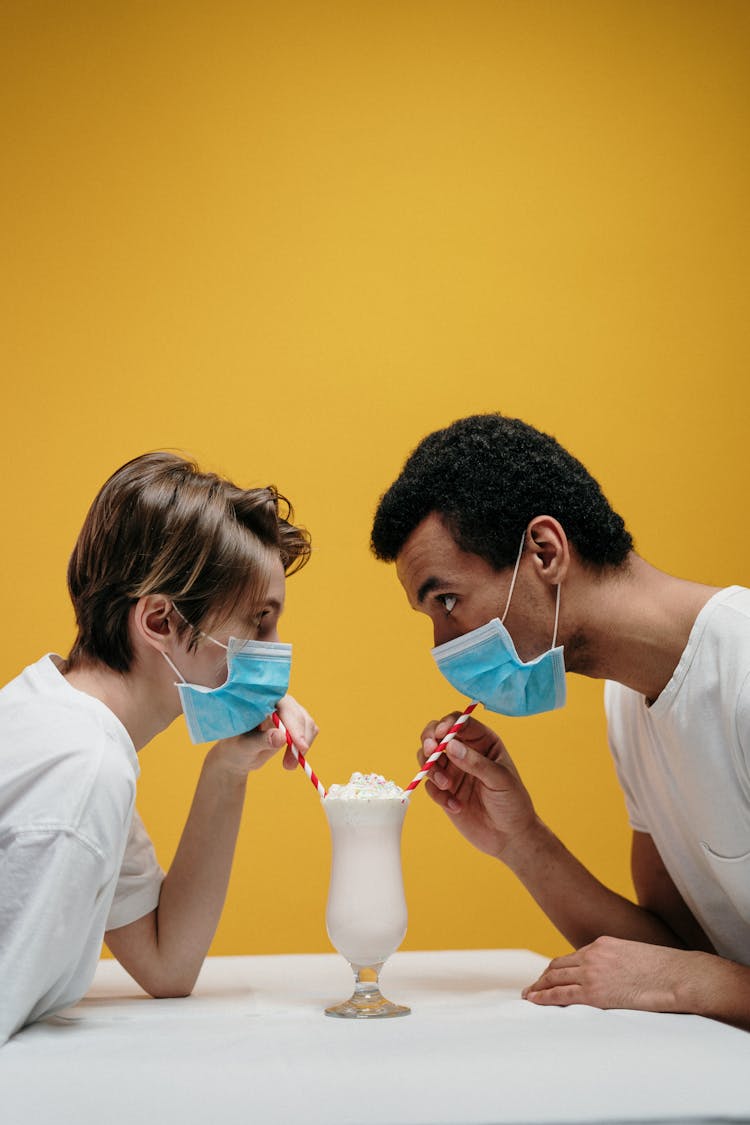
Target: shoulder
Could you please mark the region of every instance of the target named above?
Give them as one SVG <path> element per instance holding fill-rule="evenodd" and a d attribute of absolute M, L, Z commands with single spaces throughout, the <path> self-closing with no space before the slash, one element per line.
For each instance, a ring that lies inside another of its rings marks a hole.
<path fill-rule="evenodd" d="M 0 742 L 10 748 L 20 744 L 27 750 L 37 744 L 52 752 L 86 753 L 101 743 L 114 742 L 126 750 L 133 748 L 126 730 L 111 710 L 96 698 L 72 687 L 58 669 L 59 658 L 48 655 L 28 667 L 0 690 Z"/>
<path fill-rule="evenodd" d="M 708 632 L 735 638 L 738 642 L 746 644 L 750 650 L 750 589 L 740 586 L 731 586 L 722 590 L 711 598 L 704 609 L 708 616 L 706 628 Z"/>
<path fill-rule="evenodd" d="M 134 798 L 138 764 L 134 748 L 118 719 L 98 700 L 70 688 L 54 666 L 46 667 L 40 662 L 26 670 L 3 690 L 0 708 L 0 823 L 18 828 L 43 825 L 82 828 L 89 819 L 103 824 L 110 816 L 121 824 L 128 820 Z"/>
<path fill-rule="evenodd" d="M 699 621 L 705 615 L 704 627 L 695 649 L 696 664 L 707 684 L 712 685 L 727 699 L 739 695 L 750 671 L 750 589 L 734 585 L 719 592 L 709 601 L 699 617 Z"/>

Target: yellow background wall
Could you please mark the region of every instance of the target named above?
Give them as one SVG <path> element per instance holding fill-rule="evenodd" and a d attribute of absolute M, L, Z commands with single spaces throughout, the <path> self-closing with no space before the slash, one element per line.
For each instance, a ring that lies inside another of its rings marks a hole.
<path fill-rule="evenodd" d="M 145 449 L 176 446 L 246 485 L 276 482 L 314 533 L 315 559 L 290 585 L 282 635 L 296 645 L 292 688 L 323 729 L 310 759 L 326 783 L 345 780 L 353 768 L 376 769 L 404 784 L 413 776 L 418 733 L 425 721 L 460 704 L 431 664 L 429 623 L 409 612 L 394 573 L 367 553 L 374 504 L 420 436 L 466 413 L 500 409 L 551 431 L 586 463 L 626 519 L 642 554 L 668 571 L 719 584 L 748 581 L 748 162 L 750 5 L 728 2 L 482 0 L 285 3 L 5 3 L 0 9 L 2 256 L 2 681 L 49 649 L 66 652 L 73 635 L 64 577 L 68 555 L 93 493 L 116 466 Z M 253 777 L 228 900 L 213 953 L 326 950 L 324 915 L 329 849 L 325 820 L 307 780 L 274 764 Z M 601 879 L 628 892 L 628 824 L 606 748 L 599 683 L 572 679 L 566 711 L 526 721 L 491 720 L 503 732 L 542 814 Z M 406 821 L 403 857 L 411 921 L 405 947 L 524 946 L 552 955 L 567 947 L 511 876 L 465 844 L 420 791 Z M 175 847 L 202 761 L 179 721 L 143 752 L 139 805 L 165 866 Z"/>

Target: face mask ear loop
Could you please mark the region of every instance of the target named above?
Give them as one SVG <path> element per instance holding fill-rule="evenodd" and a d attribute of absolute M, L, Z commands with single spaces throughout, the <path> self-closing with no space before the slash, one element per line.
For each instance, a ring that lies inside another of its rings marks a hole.
<path fill-rule="evenodd" d="M 201 630 L 197 630 L 200 636 L 205 638 L 226 651 L 228 651 L 228 645 L 221 642 Z M 172 604 L 175 611 L 190 628 L 195 628 L 181 612 L 174 602 Z"/>
<path fill-rule="evenodd" d="M 505 608 L 501 618 L 503 624 L 508 612 L 517 577 L 521 558 L 525 541 L 525 529 L 521 541 L 510 586 Z"/>
<path fill-rule="evenodd" d="M 183 676 L 167 654 L 166 652 L 162 651 L 163 656 L 173 671 L 179 678 L 182 683 L 186 683 L 187 682 Z"/>
<path fill-rule="evenodd" d="M 551 648 L 554 649 L 556 645 L 559 616 L 561 589 L 561 583 L 558 583 L 557 590 L 555 615 L 553 636 Z"/>

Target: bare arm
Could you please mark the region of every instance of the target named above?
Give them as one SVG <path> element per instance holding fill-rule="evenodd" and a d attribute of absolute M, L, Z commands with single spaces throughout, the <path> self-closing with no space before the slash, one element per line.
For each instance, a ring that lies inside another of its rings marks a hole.
<path fill-rule="evenodd" d="M 157 909 L 131 924 L 106 932 L 105 940 L 113 955 L 145 990 L 156 997 L 185 996 L 192 990 L 218 924 L 227 891 L 244 802 L 248 774 L 264 765 L 285 742 L 284 736 L 273 728 L 218 742 L 207 755 L 175 857 L 164 880 Z M 310 717 L 291 700 L 280 712 L 300 749 L 306 753 L 317 731 Z M 293 769 L 296 763 L 288 751 L 283 764 Z"/>
<path fill-rule="evenodd" d="M 514 872 L 550 919 L 574 947 L 586 945 L 603 934 L 662 946 L 685 947 L 683 931 L 674 928 L 676 912 L 662 912 L 659 903 L 653 898 L 638 905 L 606 887 L 579 862 L 547 827 L 537 820 L 525 835 L 513 839 L 499 856 Z"/>
<path fill-rule="evenodd" d="M 503 861 L 515 872 L 547 915 L 576 948 L 575 952 L 553 960 L 541 976 L 522 994 L 534 1003 L 556 1005 L 576 1004 L 705 1015 L 750 1030 L 750 968 L 714 955 L 709 941 L 674 885 L 649 834 L 634 833 L 631 861 L 638 905 L 609 890 L 592 875 L 536 816 L 530 797 L 498 735 L 471 719 L 462 731 L 462 741 L 450 744 L 427 785 L 431 796 L 443 809 L 461 833 L 475 846 Z M 421 760 L 430 755 L 454 718 L 450 716 L 438 724 L 430 724 L 423 733 Z"/>
<path fill-rule="evenodd" d="M 647 1011 L 694 1014 L 716 1019 L 750 1031 L 750 968 L 706 952 L 671 948 L 605 936 L 565 956 L 552 960 L 538 980 L 522 992 L 525 998 L 537 1004 L 560 1006 L 572 1004 L 586 1004 L 602 1008 L 622 1008 Z"/>
<path fill-rule="evenodd" d="M 631 847 L 631 868 L 633 881 L 639 904 L 664 921 L 676 935 L 680 937 L 685 948 L 713 953 L 713 946 L 688 907 L 667 871 L 651 836 L 645 833 L 634 832 Z"/>
<path fill-rule="evenodd" d="M 637 905 L 606 887 L 580 863 L 536 815 L 530 798 L 499 736 L 482 724 L 470 719 L 460 737 L 445 749 L 446 764 L 434 767 L 428 786 L 429 795 L 441 806 L 461 833 L 479 849 L 501 860 L 515 873 L 548 917 L 574 946 L 588 944 L 604 933 L 642 942 L 679 947 L 685 943 L 669 918 L 653 908 L 655 901 Z M 423 731 L 422 759 L 430 754 L 452 717 Z"/>
<path fill-rule="evenodd" d="M 206 759 L 175 857 L 162 885 L 159 903 L 155 910 L 134 922 L 106 933 L 105 940 L 113 954 L 146 991 L 155 996 L 181 996 L 191 992 L 218 923 L 226 894 L 246 790 L 246 779 L 226 773 L 211 751 Z"/>
<path fill-rule="evenodd" d="M 711 943 L 688 908 L 666 870 L 652 838 L 648 834 L 634 833 L 632 855 L 633 878 L 640 903 L 678 934 L 687 948 L 678 949 L 610 936 L 602 936 L 572 953 L 552 960 L 538 980 L 524 991 L 525 998 L 542 1005 L 588 1004 L 603 1008 L 629 1008 L 641 1010 L 698 1014 L 750 1030 L 750 968 L 715 955 Z"/>

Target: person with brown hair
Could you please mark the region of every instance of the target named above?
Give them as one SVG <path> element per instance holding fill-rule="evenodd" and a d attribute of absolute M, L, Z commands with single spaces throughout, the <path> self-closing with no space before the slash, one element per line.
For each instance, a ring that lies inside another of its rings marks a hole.
<path fill-rule="evenodd" d="M 306 753 L 318 730 L 309 714 L 287 694 L 291 649 L 278 641 L 278 620 L 283 609 L 285 577 L 307 563 L 311 551 L 308 532 L 294 525 L 291 505 L 273 487 L 244 489 L 174 453 L 154 452 L 136 458 L 114 472 L 95 498 L 74 548 L 68 568 L 68 584 L 76 615 L 77 637 L 66 660 L 50 654 L 28 667 L 0 691 L 0 1045 L 23 1026 L 79 1000 L 91 982 L 103 940 L 135 980 L 154 997 L 183 996 L 191 991 L 216 928 L 225 898 L 249 774 L 269 761 L 286 741 L 268 717 L 276 707 L 300 750 Z M 174 860 L 165 876 L 134 805 L 139 751 L 184 710 L 193 742 L 212 741 Z M 293 769 L 296 761 L 287 747 L 284 766 Z"/>

